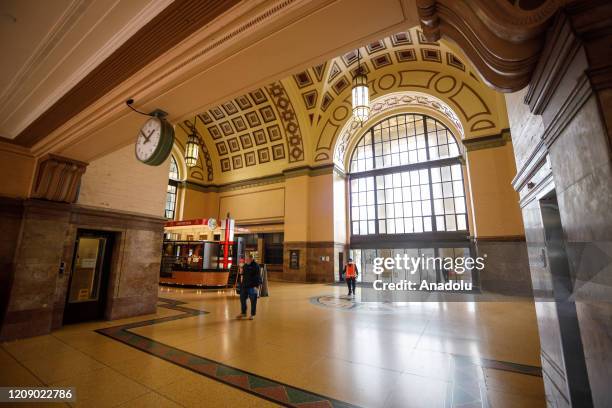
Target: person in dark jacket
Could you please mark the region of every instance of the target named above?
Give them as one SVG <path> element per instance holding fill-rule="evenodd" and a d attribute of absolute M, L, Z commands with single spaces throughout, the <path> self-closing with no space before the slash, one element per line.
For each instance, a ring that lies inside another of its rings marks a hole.
<path fill-rule="evenodd" d="M 242 319 L 247 317 L 247 298 L 250 299 L 251 307 L 251 311 L 249 319 L 253 320 L 256 314 L 256 308 L 258 296 L 258 290 L 262 283 L 262 280 L 259 265 L 254 260 L 252 256 L 247 256 L 246 261 L 242 268 L 242 272 L 237 279 L 239 279 L 238 283 L 240 290 L 241 314 L 237 316 L 237 319 Z"/>
<path fill-rule="evenodd" d="M 350 257 L 347 264 L 344 267 L 343 272 L 348 288 L 348 296 L 355 296 L 356 280 L 359 272 L 357 266 L 353 262 L 353 261 Z"/>

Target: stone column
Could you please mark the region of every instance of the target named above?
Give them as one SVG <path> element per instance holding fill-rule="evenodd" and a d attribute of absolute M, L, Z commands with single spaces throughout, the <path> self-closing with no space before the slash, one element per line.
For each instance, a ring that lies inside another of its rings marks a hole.
<path fill-rule="evenodd" d="M 510 132 L 507 128 L 499 134 L 476 138 L 466 139 L 463 142 L 467 152 L 467 168 L 469 175 L 471 195 L 471 204 L 473 211 L 472 239 L 478 256 L 486 256 L 485 269 L 480 272 L 480 283 L 482 290 L 511 295 L 531 295 L 531 283 L 523 225 L 518 195 L 511 185 L 512 180 L 516 173 Z"/>

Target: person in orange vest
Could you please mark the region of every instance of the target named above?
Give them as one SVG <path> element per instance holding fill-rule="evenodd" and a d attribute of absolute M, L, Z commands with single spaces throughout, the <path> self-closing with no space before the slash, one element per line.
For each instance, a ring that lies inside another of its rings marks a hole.
<path fill-rule="evenodd" d="M 359 272 L 357 266 L 353 262 L 352 258 L 348 258 L 348 263 L 344 266 L 343 271 L 344 276 L 348 287 L 348 296 L 355 296 L 355 292 L 356 280 Z"/>

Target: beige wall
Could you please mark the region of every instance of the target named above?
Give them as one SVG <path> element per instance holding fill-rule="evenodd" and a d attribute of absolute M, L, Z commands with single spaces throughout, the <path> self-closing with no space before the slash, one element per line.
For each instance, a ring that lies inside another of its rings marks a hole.
<path fill-rule="evenodd" d="M 123 148 L 90 163 L 82 178 L 78 204 L 107 208 L 157 216 L 163 216 L 167 189 L 169 165 L 169 160 L 158 166 L 149 166 L 141 163 L 135 158 L 133 144 Z"/>
<path fill-rule="evenodd" d="M 308 224 L 308 241 L 320 241 L 329 242 L 334 240 L 334 208 L 333 177 L 332 173 L 309 178 L 309 202 L 308 215 L 309 219 Z"/>
<path fill-rule="evenodd" d="M 287 209 L 285 217 L 285 232 L 284 239 L 289 242 L 300 241 L 308 241 L 308 232 L 309 212 L 308 208 L 309 200 L 309 177 L 305 175 L 303 176 L 293 177 L 289 178 L 285 181 L 286 197 L 285 205 Z"/>
<path fill-rule="evenodd" d="M 346 242 L 346 195 L 345 178 L 332 173 L 322 175 L 289 177 L 284 181 L 255 187 L 238 189 L 219 193 L 201 192 L 189 187 L 183 188 L 179 195 L 184 195 L 184 202 L 177 205 L 177 219 L 186 219 L 211 217 L 224 218 L 227 212 L 239 223 L 252 223 L 276 221 L 284 225 L 285 241 Z"/>
<path fill-rule="evenodd" d="M 334 201 L 333 205 L 334 217 L 334 235 L 333 240 L 337 243 L 347 243 L 347 230 L 348 226 L 347 211 L 347 188 L 346 179 L 334 172 L 333 177 L 333 197 Z"/>
<path fill-rule="evenodd" d="M 224 218 L 228 212 L 237 222 L 258 222 L 267 221 L 284 217 L 285 213 L 285 188 L 282 183 L 253 188 L 224 192 L 219 194 L 219 205 L 218 218 Z"/>
<path fill-rule="evenodd" d="M 518 203 L 519 199 L 518 194 L 510 184 L 516 173 L 512 143 L 507 143 L 503 146 L 471 151 L 467 153 L 467 159 L 471 190 L 471 195 L 475 227 L 472 232 L 475 237 L 518 236 L 524 235 L 522 217 Z"/>
<path fill-rule="evenodd" d="M 198 218 L 218 218 L 219 202 L 219 195 L 215 192 L 204 192 L 196 190 L 192 188 L 184 187 L 180 187 L 179 192 L 180 202 L 177 202 L 177 216 L 174 218 L 184 220 Z"/>
<path fill-rule="evenodd" d="M 9 197 L 24 198 L 28 196 L 30 192 L 30 188 L 35 169 L 35 160 L 31 157 L 14 151 L 10 151 L 11 147 L 7 147 L 7 151 L 0 147 L 0 174 L 2 174 L 2 181 L 0 184 L 0 195 Z"/>

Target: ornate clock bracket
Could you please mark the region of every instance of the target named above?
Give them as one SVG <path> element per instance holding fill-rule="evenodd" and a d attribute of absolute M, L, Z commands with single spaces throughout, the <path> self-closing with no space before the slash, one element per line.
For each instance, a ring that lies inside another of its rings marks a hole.
<path fill-rule="evenodd" d="M 128 107 L 135 112 L 142 115 L 152 117 L 157 117 L 161 119 L 167 118 L 168 114 L 168 113 L 160 109 L 156 109 L 149 113 L 146 113 L 139 110 L 133 107 L 134 99 L 130 98 L 125 101 L 125 102 Z"/>

